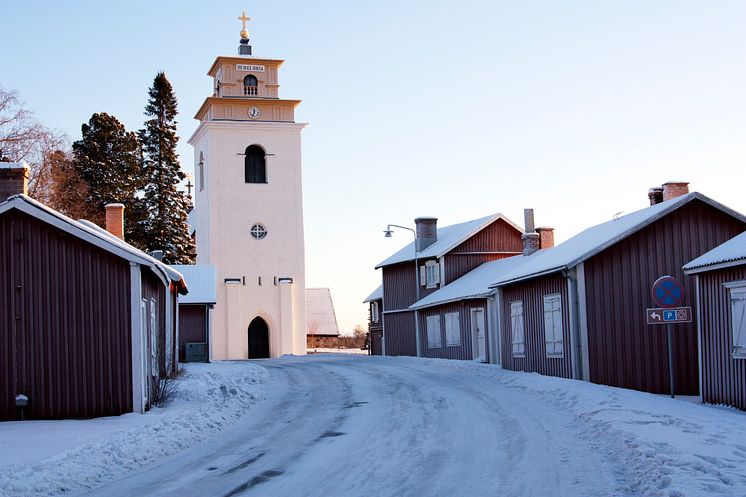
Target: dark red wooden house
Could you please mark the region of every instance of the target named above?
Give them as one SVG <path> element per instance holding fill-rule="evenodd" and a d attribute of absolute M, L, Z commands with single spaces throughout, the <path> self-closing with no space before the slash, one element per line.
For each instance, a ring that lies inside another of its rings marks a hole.
<path fill-rule="evenodd" d="M 500 334 L 501 361 L 503 368 L 585 380 L 597 383 L 658 393 L 668 392 L 669 383 L 665 330 L 646 325 L 646 308 L 652 307 L 651 286 L 658 277 L 667 274 L 682 280 L 686 288 L 694 290 L 693 278 L 684 275 L 681 266 L 746 229 L 746 217 L 699 193 L 687 193 L 687 183 L 669 183 L 650 192 L 652 206 L 588 229 L 554 248 L 541 250 L 524 257 L 526 262 L 495 282 Z M 677 394 L 698 394 L 698 348 L 694 324 L 676 325 L 674 348 Z M 689 292 L 685 305 L 694 305 L 693 291 Z"/>
<path fill-rule="evenodd" d="M 525 261 L 521 256 L 514 256 L 483 264 L 414 304 L 410 308 L 419 312 L 419 329 L 423 357 L 471 360 L 491 363 L 494 347 L 489 342 L 490 337 L 488 330 L 494 327 L 494 293 L 490 286 L 500 275 L 510 272 Z"/>
<path fill-rule="evenodd" d="M 179 299 L 178 308 L 179 320 L 178 361 L 183 362 L 209 362 L 210 358 L 211 324 L 211 310 L 217 302 L 216 271 L 215 266 L 207 265 L 175 265 L 171 267 L 181 273 L 189 289 L 189 293 Z"/>
<path fill-rule="evenodd" d="M 684 266 L 685 273 L 694 277 L 696 290 L 696 310 L 699 347 L 700 382 L 700 397 L 703 402 L 730 405 L 746 411 L 746 233 L 743 233 L 697 258 Z"/>
<path fill-rule="evenodd" d="M 29 402 L 23 413 L 27 419 L 84 418 L 144 411 L 149 407 L 159 380 L 176 372 L 176 313 L 177 293 L 186 293 L 187 289 L 179 273 L 91 223 L 75 221 L 23 195 L 15 195 L 0 204 L 0 420 L 20 420 L 21 413 L 14 402 L 17 395 L 27 395 Z M 121 216 L 123 206 L 116 204 L 106 218 Z"/>
<path fill-rule="evenodd" d="M 383 332 L 382 349 L 384 355 L 398 355 L 423 356 L 424 345 L 420 341 L 420 334 L 415 332 L 418 311 L 409 308 L 417 301 L 418 287 L 420 300 L 454 281 L 483 263 L 521 254 L 521 238 L 522 230 L 500 213 L 486 217 L 437 229 L 437 218 L 419 218 L 415 220 L 416 230 L 415 241 L 407 245 L 376 266 L 382 269 L 383 293 Z"/>
<path fill-rule="evenodd" d="M 369 317 L 368 322 L 369 346 L 369 351 L 370 355 L 382 355 L 382 347 L 383 321 L 382 317 L 383 303 L 383 286 L 381 285 L 366 298 L 363 303 L 368 304 Z"/>

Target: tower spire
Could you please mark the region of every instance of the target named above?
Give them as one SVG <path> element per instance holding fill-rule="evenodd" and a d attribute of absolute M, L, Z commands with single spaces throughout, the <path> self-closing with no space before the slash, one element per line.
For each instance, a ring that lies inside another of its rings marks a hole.
<path fill-rule="evenodd" d="M 251 47 L 249 44 L 249 33 L 247 29 L 247 22 L 251 18 L 247 16 L 245 11 L 243 11 L 241 16 L 236 19 L 242 21 L 242 29 L 240 33 L 241 38 L 239 48 L 239 55 L 252 55 Z"/>

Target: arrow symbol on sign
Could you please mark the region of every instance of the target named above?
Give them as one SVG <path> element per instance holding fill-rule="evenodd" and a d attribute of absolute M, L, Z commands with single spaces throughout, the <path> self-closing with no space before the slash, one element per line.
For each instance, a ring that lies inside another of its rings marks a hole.
<path fill-rule="evenodd" d="M 661 320 L 661 315 L 659 313 L 655 312 L 651 313 L 651 318 L 655 320 Z"/>

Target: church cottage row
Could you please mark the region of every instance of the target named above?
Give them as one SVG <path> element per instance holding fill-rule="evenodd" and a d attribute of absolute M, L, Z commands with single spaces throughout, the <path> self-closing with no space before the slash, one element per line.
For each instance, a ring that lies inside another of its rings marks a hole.
<path fill-rule="evenodd" d="M 369 305 L 372 353 L 473 360 L 498 364 L 509 370 L 532 372 L 657 393 L 669 393 L 669 375 L 665 329 L 646 324 L 646 308 L 654 307 L 650 286 L 661 275 L 670 275 L 682 281 L 688 292 L 682 305 L 694 307 L 694 322 L 675 325 L 673 347 L 676 394 L 700 395 L 704 402 L 729 404 L 746 409 L 746 243 L 746 217 L 697 192 L 689 193 L 687 183 L 670 183 L 649 190 L 649 207 L 588 229 L 554 247 L 552 228 L 534 228 L 533 211 L 526 209 L 525 231 L 500 214 L 438 229 L 434 218 L 416 219 L 417 243 L 410 244 L 375 266 L 382 271 L 382 285 L 365 300 Z"/>
<path fill-rule="evenodd" d="M 111 204 L 106 207 L 107 231 L 87 221 L 73 220 L 26 196 L 29 167 L 24 163 L 0 163 L 0 420 L 98 417 L 145 411 L 156 402 L 161 380 L 174 376 L 178 369 L 178 296 L 188 291 L 181 273 L 123 241 L 123 204 Z"/>

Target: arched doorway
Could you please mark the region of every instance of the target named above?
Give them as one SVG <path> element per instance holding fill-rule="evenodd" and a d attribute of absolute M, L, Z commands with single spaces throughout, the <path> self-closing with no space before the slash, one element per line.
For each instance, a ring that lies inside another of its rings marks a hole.
<path fill-rule="evenodd" d="M 268 358 L 270 357 L 269 350 L 269 332 L 267 323 L 261 317 L 256 317 L 251 322 L 248 328 L 248 359 Z"/>

